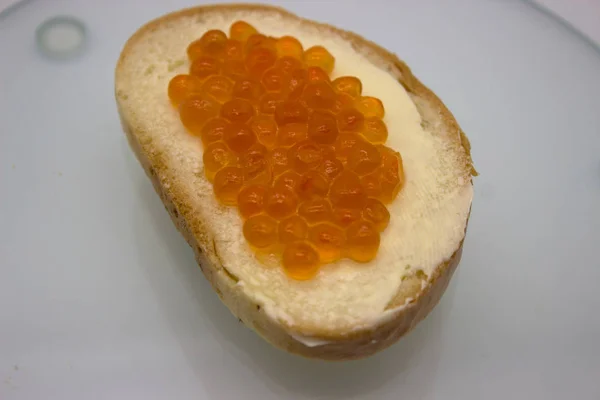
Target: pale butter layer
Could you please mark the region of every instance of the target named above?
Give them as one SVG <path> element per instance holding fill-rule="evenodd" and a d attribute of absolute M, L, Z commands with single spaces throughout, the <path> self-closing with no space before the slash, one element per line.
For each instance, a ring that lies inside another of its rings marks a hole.
<path fill-rule="evenodd" d="M 185 17 L 170 25 L 163 25 L 149 35 L 149 40 L 135 50 L 147 59 L 148 69 L 131 70 L 128 85 L 128 101 L 146 103 L 147 107 L 140 109 L 134 119 L 149 131 L 162 132 L 152 137 L 154 145 L 167 150 L 162 154 L 177 171 L 175 179 L 181 180 L 196 199 L 191 206 L 208 222 L 214 236 L 216 249 L 224 266 L 239 279 L 240 288 L 273 318 L 282 321 L 298 334 L 311 334 L 302 327 L 315 327 L 319 330 L 350 331 L 372 326 L 391 316 L 400 309 L 386 310 L 388 304 L 397 292 L 403 277 L 420 269 L 429 277 L 440 264 L 451 257 L 463 238 L 473 192 L 471 183 L 463 161 L 459 161 L 455 150 L 449 150 L 448 139 L 441 138 L 423 130 L 420 115 L 408 94 L 392 75 L 374 65 L 342 39 L 321 33 L 316 28 L 275 15 L 237 13 L 207 14 L 201 18 Z M 388 206 L 391 216 L 390 224 L 381 236 L 381 247 L 375 260 L 366 264 L 359 264 L 346 259 L 324 267 L 313 280 L 305 282 L 295 281 L 287 277 L 281 268 L 267 268 L 256 259 L 242 235 L 242 221 L 234 207 L 222 207 L 214 197 L 211 184 L 203 177 L 202 143 L 186 132 L 167 96 L 167 84 L 174 75 L 190 71 L 185 49 L 190 42 L 198 38 L 208 29 L 220 29 L 228 33 L 229 26 L 240 18 L 252 24 L 262 33 L 274 36 L 293 35 L 307 48 L 317 44 L 326 47 L 336 58 L 333 77 L 348 75 L 357 76 L 363 82 L 363 94 L 381 98 L 385 108 L 385 122 L 390 133 L 386 145 L 400 151 L 403 160 L 406 182 L 397 199 Z"/>

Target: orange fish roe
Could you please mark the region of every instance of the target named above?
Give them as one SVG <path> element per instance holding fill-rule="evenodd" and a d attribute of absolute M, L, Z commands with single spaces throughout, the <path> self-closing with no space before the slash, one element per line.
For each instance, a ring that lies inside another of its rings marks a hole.
<path fill-rule="evenodd" d="M 389 131 L 384 121 L 385 109 L 380 99 L 364 95 L 361 79 L 353 76 L 329 77 L 335 67 L 335 57 L 321 45 L 305 49 L 299 39 L 289 36 L 276 38 L 260 34 L 252 25 L 239 20 L 230 26 L 229 35 L 219 30 L 210 30 L 188 46 L 189 73 L 174 76 L 168 86 L 168 96 L 186 129 L 202 140 L 204 170 L 218 201 L 227 206 L 236 206 L 243 221 L 243 236 L 254 251 L 279 256 L 284 272 L 292 279 L 305 280 L 313 278 L 322 266 L 346 258 L 362 263 L 369 262 L 376 257 L 380 244 L 380 235 L 390 223 L 390 214 L 386 206 L 396 198 L 404 183 L 404 173 L 400 153 L 386 146 Z"/>

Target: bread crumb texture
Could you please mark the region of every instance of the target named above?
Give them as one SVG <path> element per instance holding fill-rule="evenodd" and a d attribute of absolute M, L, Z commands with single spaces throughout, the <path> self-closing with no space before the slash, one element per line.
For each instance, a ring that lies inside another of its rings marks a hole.
<path fill-rule="evenodd" d="M 145 27 L 130 39 L 117 68 L 116 90 L 121 116 L 132 129 L 141 149 L 145 152 L 166 193 L 186 220 L 191 233 L 215 268 L 227 272 L 238 290 L 258 305 L 259 311 L 296 333 L 309 335 L 366 330 L 389 321 L 426 288 L 460 247 L 464 238 L 473 193 L 471 177 L 472 169 L 468 143 L 450 114 L 434 95 L 417 82 L 406 66 L 389 53 L 353 35 L 328 26 L 311 23 L 275 9 L 265 8 L 208 8 L 200 12 L 175 14 Z M 201 139 L 186 133 L 166 94 L 171 77 L 189 70 L 186 47 L 210 28 L 227 32 L 232 22 L 242 19 L 253 25 L 262 33 L 274 36 L 293 35 L 305 46 L 323 45 L 336 59 L 332 78 L 352 74 L 363 81 L 363 95 L 379 97 L 384 103 L 389 136 L 387 145 L 401 152 L 405 173 L 405 185 L 394 202 L 388 206 L 391 216 L 389 227 L 382 233 L 380 250 L 375 260 L 367 264 L 359 264 L 346 259 L 325 267 L 311 281 L 295 281 L 287 277 L 281 268 L 266 266 L 255 258 L 242 234 L 242 221 L 235 208 L 221 206 L 214 197 L 212 186 L 204 177 Z"/>

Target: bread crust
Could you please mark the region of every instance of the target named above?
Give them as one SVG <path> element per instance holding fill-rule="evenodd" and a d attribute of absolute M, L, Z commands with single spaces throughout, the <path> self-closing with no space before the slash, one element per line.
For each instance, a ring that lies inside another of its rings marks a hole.
<path fill-rule="evenodd" d="M 273 320 L 261 307 L 245 295 L 235 276 L 230 273 L 222 263 L 212 237 L 204 223 L 187 204 L 186 193 L 175 183 L 160 150 L 148 140 L 143 140 L 144 133 L 128 120 L 122 103 L 117 95 L 117 106 L 124 132 L 132 149 L 160 197 L 174 224 L 192 248 L 200 268 L 215 291 L 235 316 L 275 346 L 291 353 L 306 357 L 337 361 L 363 358 L 389 347 L 426 317 L 439 301 L 460 261 L 464 237 L 450 258 L 437 267 L 434 273 L 421 286 L 421 277 L 408 277 L 419 285 L 412 285 L 412 290 L 400 290 L 387 308 L 405 306 L 390 319 L 377 326 L 368 329 L 349 332 L 313 329 L 311 337 L 324 340 L 322 345 L 308 346 L 293 336 L 293 327 L 285 326 L 285 322 Z M 116 78 L 130 50 L 147 32 L 184 16 L 198 16 L 206 12 L 241 10 L 245 11 L 276 12 L 287 18 L 300 20 L 341 36 L 351 42 L 353 46 L 366 47 L 377 57 L 394 67 L 399 81 L 412 98 L 425 122 L 424 108 L 433 109 L 445 127 L 448 139 L 464 149 L 464 166 L 473 176 L 477 175 L 472 163 L 469 141 L 451 113 L 439 98 L 413 75 L 409 67 L 395 55 L 356 34 L 323 24 L 304 19 L 280 8 L 262 5 L 230 4 L 203 6 L 186 9 L 163 16 L 141 27 L 125 44 L 116 67 Z"/>

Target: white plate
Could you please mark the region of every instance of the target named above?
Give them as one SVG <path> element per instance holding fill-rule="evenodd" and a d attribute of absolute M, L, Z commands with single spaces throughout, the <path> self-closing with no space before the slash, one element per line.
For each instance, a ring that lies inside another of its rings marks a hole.
<path fill-rule="evenodd" d="M 290 10 L 358 32 L 399 54 L 451 109 L 472 141 L 474 159 L 481 176 L 476 179 L 476 196 L 463 261 L 440 305 L 414 332 L 387 351 L 361 362 L 330 364 L 301 359 L 272 348 L 233 318 L 204 280 L 189 249 L 174 227 L 126 144 L 118 121 L 113 94 L 113 67 L 125 40 L 144 22 L 193 1 L 30 1 L 0 17 L 0 399 L 360 399 L 600 399 L 600 86 L 600 54 L 571 31 L 522 2 L 476 1 L 446 2 L 284 2 Z M 66 60 L 51 60 L 36 49 L 35 30 L 47 18 L 64 14 L 79 18 L 86 26 L 87 40 L 79 56 Z M 337 11 L 345 4 L 347 13 Z"/>

